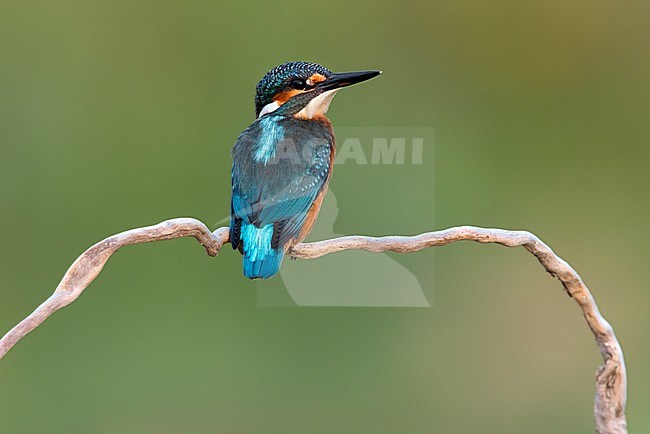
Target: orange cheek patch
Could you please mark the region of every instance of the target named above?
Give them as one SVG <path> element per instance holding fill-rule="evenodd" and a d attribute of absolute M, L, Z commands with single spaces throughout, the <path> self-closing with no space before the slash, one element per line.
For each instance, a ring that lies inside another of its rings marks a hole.
<path fill-rule="evenodd" d="M 285 91 L 279 93 L 273 97 L 273 101 L 274 101 L 281 105 L 297 94 L 304 93 L 304 91 L 300 90 L 288 90 L 290 91 Z"/>

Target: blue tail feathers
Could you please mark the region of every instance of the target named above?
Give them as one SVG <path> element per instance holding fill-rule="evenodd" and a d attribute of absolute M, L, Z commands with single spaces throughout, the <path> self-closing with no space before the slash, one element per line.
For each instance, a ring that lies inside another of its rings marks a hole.
<path fill-rule="evenodd" d="M 284 250 L 282 247 L 274 249 L 270 246 L 273 234 L 273 225 L 271 224 L 259 228 L 252 224 L 243 223 L 241 229 L 241 239 L 243 242 L 243 263 L 244 275 L 250 279 L 259 278 L 269 278 L 273 276 L 278 272 L 284 256 Z"/>

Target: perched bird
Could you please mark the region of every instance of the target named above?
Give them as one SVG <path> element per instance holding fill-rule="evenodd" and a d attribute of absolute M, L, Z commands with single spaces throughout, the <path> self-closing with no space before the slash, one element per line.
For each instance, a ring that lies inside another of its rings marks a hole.
<path fill-rule="evenodd" d="M 335 138 L 332 125 L 325 115 L 333 97 L 340 88 L 364 81 L 379 75 L 382 71 L 369 71 L 334 73 L 319 64 L 299 61 L 285 63 L 270 70 L 257 85 L 255 99 L 256 120 L 239 136 L 232 150 L 233 155 L 230 237 L 231 246 L 242 253 L 244 275 L 249 278 L 269 278 L 277 273 L 286 252 L 308 235 L 316 219 L 332 173 L 335 149 Z"/>

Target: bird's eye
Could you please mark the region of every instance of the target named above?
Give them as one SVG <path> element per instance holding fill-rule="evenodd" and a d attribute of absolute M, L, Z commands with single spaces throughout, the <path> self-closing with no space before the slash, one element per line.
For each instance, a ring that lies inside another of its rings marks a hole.
<path fill-rule="evenodd" d="M 307 86 L 307 84 L 305 80 L 301 79 L 294 79 L 290 82 L 290 86 L 294 89 L 299 90 L 304 90 Z"/>

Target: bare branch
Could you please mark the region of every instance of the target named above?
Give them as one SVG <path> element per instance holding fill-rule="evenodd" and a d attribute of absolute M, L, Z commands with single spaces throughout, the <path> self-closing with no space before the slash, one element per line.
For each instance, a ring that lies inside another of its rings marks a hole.
<path fill-rule="evenodd" d="M 165 221 L 153 226 L 139 228 L 123 232 L 107 238 L 89 248 L 72 264 L 55 290 L 53 294 L 32 313 L 7 333 L 0 341 L 0 359 L 21 339 L 47 319 L 53 313 L 76 300 L 90 283 L 97 277 L 112 254 L 122 247 L 129 245 L 186 237 L 194 237 L 204 246 L 208 255 L 216 256 L 224 243 L 228 240 L 228 228 L 221 228 L 213 233 L 201 222 L 192 218 L 178 218 Z"/>
<path fill-rule="evenodd" d="M 410 253 L 431 247 L 442 246 L 453 242 L 465 240 L 483 243 L 495 243 L 510 247 L 522 246 L 536 257 L 545 269 L 562 283 L 566 291 L 579 305 L 587 323 L 594 336 L 604 362 L 596 374 L 596 390 L 594 410 L 597 433 L 618 434 L 627 432 L 625 412 L 626 400 L 626 371 L 622 349 L 611 326 L 600 313 L 595 300 L 577 272 L 566 262 L 555 254 L 552 249 L 531 233 L 524 231 L 512 231 L 464 226 L 435 232 L 431 232 L 411 237 L 393 236 L 383 237 L 349 236 L 296 246 L 291 253 L 294 258 L 311 259 L 343 250 L 364 250 L 375 253 L 387 251 L 402 253 Z"/>
<path fill-rule="evenodd" d="M 377 237 L 349 236 L 295 246 L 290 253 L 295 258 L 310 259 L 345 250 L 365 250 L 374 253 L 388 251 L 407 253 L 464 240 L 482 243 L 495 243 L 510 247 L 522 246 L 536 257 L 544 268 L 562 283 L 566 291 L 578 304 L 590 329 L 594 336 L 604 362 L 596 374 L 596 390 L 594 410 L 597 432 L 604 434 L 618 434 L 627 432 L 625 412 L 626 398 L 626 373 L 622 350 L 611 326 L 600 313 L 591 293 L 576 271 L 533 234 L 523 231 L 512 231 L 464 226 L 409 237 L 399 236 Z M 76 300 L 101 271 L 110 256 L 122 246 L 190 236 L 196 238 L 205 248 L 208 255 L 216 256 L 223 245 L 228 242 L 228 228 L 219 228 L 213 233 L 200 221 L 189 218 L 179 218 L 166 221 L 157 225 L 130 230 L 110 237 L 92 246 L 73 263 L 52 295 L 30 315 L 11 330 L 0 340 L 0 359 L 4 356 L 16 343 L 56 311 Z"/>

